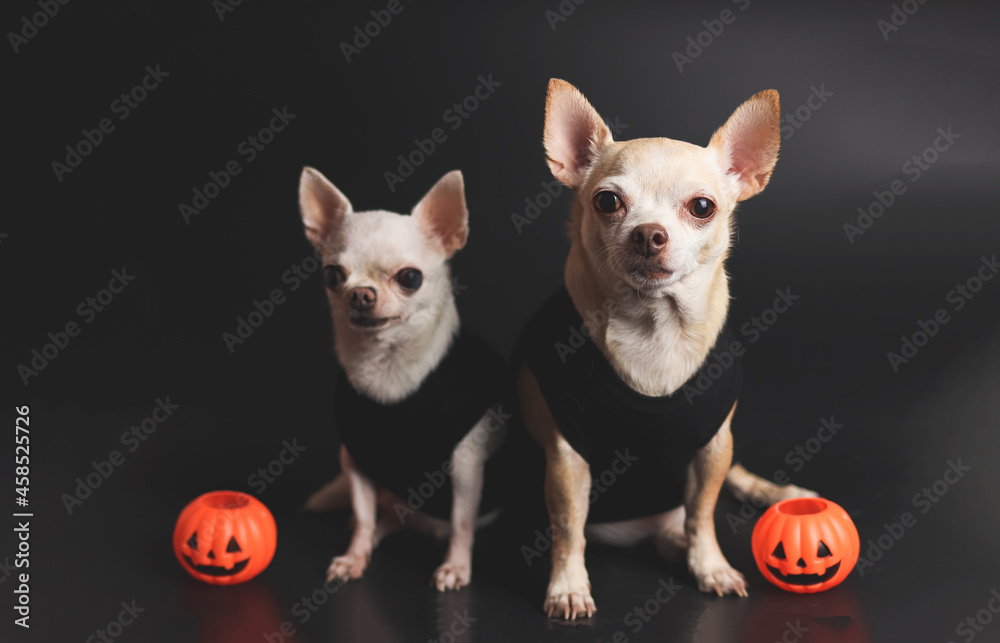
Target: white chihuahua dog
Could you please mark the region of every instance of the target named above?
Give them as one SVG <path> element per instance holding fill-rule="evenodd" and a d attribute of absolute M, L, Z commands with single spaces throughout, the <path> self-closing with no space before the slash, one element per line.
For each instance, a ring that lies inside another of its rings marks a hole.
<path fill-rule="evenodd" d="M 528 323 L 515 350 L 520 404 L 529 433 L 543 446 L 546 458 L 545 497 L 552 526 L 552 568 L 544 608 L 549 615 L 573 618 L 596 611 L 584 558 L 585 535 L 625 545 L 651 535 L 664 556 L 684 555 L 701 591 L 746 596 L 746 579 L 729 565 L 717 542 L 712 515 L 724 480 L 738 497 L 757 497 L 769 502 L 816 493 L 794 486 L 777 486 L 732 463 L 731 421 L 740 387 L 742 346 L 725 328 L 730 293 L 724 265 L 731 243 L 734 207 L 766 187 L 777 159 L 780 141 L 778 93 L 772 90 L 760 92 L 740 106 L 704 147 L 664 138 L 615 142 L 605 123 L 576 87 L 554 78 L 548 86 L 544 143 L 553 176 L 574 191 L 570 229 L 571 247 L 565 270 L 565 286 Z"/>
<path fill-rule="evenodd" d="M 307 166 L 300 177 L 300 204 L 307 237 L 321 255 L 333 321 L 336 353 L 344 372 L 335 392 L 335 416 L 342 443 L 340 458 L 343 474 L 308 499 L 307 510 L 333 509 L 348 494 L 356 522 L 348 552 L 333 559 L 327 573 L 329 579 L 361 578 L 373 549 L 385 535 L 404 524 L 440 535 L 451 533 L 446 558 L 431 578 L 438 590 L 457 589 L 470 582 L 473 533 L 496 503 L 495 494 L 483 496 L 487 465 L 506 431 L 498 403 L 506 371 L 502 358 L 483 342 L 461 331 L 447 259 L 465 245 L 469 232 L 462 173 L 454 170 L 440 179 L 408 216 L 385 211 L 354 212 L 349 200 L 319 172 Z"/>

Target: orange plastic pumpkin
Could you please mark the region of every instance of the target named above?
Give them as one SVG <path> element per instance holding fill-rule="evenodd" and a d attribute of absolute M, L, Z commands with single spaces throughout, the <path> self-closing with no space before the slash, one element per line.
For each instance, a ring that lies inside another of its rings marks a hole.
<path fill-rule="evenodd" d="M 249 580 L 265 569 L 273 558 L 276 549 L 277 533 L 276 523 L 268 508 L 255 498 L 244 493 L 229 491 L 215 491 L 201 495 L 185 507 L 178 518 L 173 537 L 174 551 L 182 567 L 198 580 L 217 585 L 232 585 Z"/>
<path fill-rule="evenodd" d="M 846 578 L 857 561 L 860 549 L 858 532 L 852 520 L 843 508 L 829 500 L 816 498 L 800 498 L 781 501 L 770 507 L 759 520 L 755 526 L 752 538 L 752 548 L 757 565 L 764 577 L 780 588 L 797 593 L 815 593 L 834 587 Z"/>

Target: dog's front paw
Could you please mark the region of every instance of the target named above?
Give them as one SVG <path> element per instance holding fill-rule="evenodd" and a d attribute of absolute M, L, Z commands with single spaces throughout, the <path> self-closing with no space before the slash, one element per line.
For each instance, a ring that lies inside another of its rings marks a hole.
<path fill-rule="evenodd" d="M 585 570 L 581 573 L 572 574 L 566 573 L 555 575 L 550 582 L 545 603 L 543 608 L 549 618 L 575 619 L 584 615 L 589 618 L 596 612 L 596 606 L 591 594 L 591 587 Z"/>
<path fill-rule="evenodd" d="M 438 591 L 456 590 L 468 585 L 471 579 L 471 565 L 468 563 L 460 563 L 449 561 L 445 561 L 441 566 L 436 569 L 432 576 L 431 583 Z"/>
<path fill-rule="evenodd" d="M 741 597 L 748 597 L 747 583 L 743 575 L 723 560 L 721 564 L 717 564 L 701 568 L 691 565 L 691 571 L 696 579 L 700 591 L 708 593 L 714 593 L 720 596 L 733 593 Z"/>
<path fill-rule="evenodd" d="M 327 581 L 341 580 L 343 581 L 361 578 L 367 566 L 370 556 L 370 552 L 362 553 L 349 553 L 334 558 L 327 570 Z"/>

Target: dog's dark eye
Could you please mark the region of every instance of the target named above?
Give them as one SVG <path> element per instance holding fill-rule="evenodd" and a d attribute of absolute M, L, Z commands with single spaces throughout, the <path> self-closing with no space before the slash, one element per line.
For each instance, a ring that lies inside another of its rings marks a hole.
<path fill-rule="evenodd" d="M 422 275 L 421 271 L 413 268 L 404 268 L 397 273 L 396 280 L 402 288 L 413 291 L 418 289 L 422 283 Z"/>
<path fill-rule="evenodd" d="M 779 543 L 773 552 L 772 555 L 777 558 L 782 560 L 786 559 L 785 551 L 783 547 L 783 543 L 779 542 Z"/>
<path fill-rule="evenodd" d="M 832 554 L 827 546 L 824 542 L 820 541 L 819 544 L 817 556 L 822 558 L 823 557 L 828 557 L 832 556 Z"/>
<path fill-rule="evenodd" d="M 696 218 L 706 219 L 710 217 L 715 213 L 716 205 L 710 200 L 706 198 L 700 197 L 692 200 L 688 205 L 689 210 Z"/>
<path fill-rule="evenodd" d="M 327 287 L 332 288 L 336 288 L 343 284 L 346 279 L 346 275 L 341 267 L 336 265 L 329 265 L 324 267 L 324 277 Z"/>
<path fill-rule="evenodd" d="M 605 190 L 599 192 L 594 196 L 593 203 L 595 209 L 600 212 L 606 214 L 610 214 L 616 212 L 621 206 L 621 200 L 619 196 L 613 192 Z"/>

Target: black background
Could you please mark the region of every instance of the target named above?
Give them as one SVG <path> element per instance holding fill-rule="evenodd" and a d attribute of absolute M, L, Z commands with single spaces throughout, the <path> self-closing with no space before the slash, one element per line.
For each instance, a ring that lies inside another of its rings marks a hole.
<path fill-rule="evenodd" d="M 15 628 L 5 606 L 4 640 L 85 640 L 133 599 L 147 610 L 120 637 L 126 641 L 258 641 L 288 619 L 298 628 L 295 640 L 437 640 L 464 609 L 477 621 L 460 640 L 609 640 L 620 629 L 632 640 L 778 640 L 796 618 L 812 629 L 803 640 L 964 640 L 954 628 L 985 607 L 1000 578 L 996 489 L 1000 281 L 994 279 L 958 312 L 946 296 L 1000 250 L 997 198 L 1000 44 L 995 37 L 1000 8 L 988 2 L 927 2 L 885 39 L 877 23 L 893 14 L 893 3 L 791 2 L 632 3 L 586 2 L 553 27 L 546 13 L 559 3 L 428 3 L 402 0 L 403 10 L 348 63 L 340 47 L 386 3 L 244 2 L 220 20 L 211 3 L 69 3 L 16 52 L 4 53 L 8 204 L 0 220 L 6 378 L 1 397 L 9 427 L 16 405 L 31 405 L 32 629 Z M 732 532 L 725 517 L 740 506 L 724 493 L 718 514 L 722 549 L 751 582 L 750 600 L 701 596 L 684 570 L 659 562 L 651 552 L 592 549 L 588 559 L 599 613 L 575 627 L 550 622 L 540 613 L 544 577 L 506 586 L 491 575 L 493 553 L 480 546 L 473 587 L 440 597 L 425 585 L 444 548 L 412 533 L 394 536 L 377 551 L 367 577 L 340 590 L 303 624 L 292 608 L 320 585 L 327 561 L 347 544 L 346 514 L 306 517 L 296 510 L 307 495 L 336 472 L 330 389 L 336 368 L 320 276 L 291 292 L 281 275 L 310 255 L 296 206 L 298 174 L 305 163 L 321 169 L 359 208 L 407 211 L 446 170 L 463 169 L 470 208 L 471 243 L 453 259 L 463 323 L 506 353 L 524 319 L 561 280 L 569 195 L 564 194 L 519 232 L 510 219 L 551 180 L 540 143 L 548 78 L 561 77 L 579 86 L 605 118 L 628 126 L 619 138 L 664 136 L 703 144 L 739 103 L 763 88 L 778 89 L 785 114 L 805 105 L 814 86 L 833 93 L 784 143 L 769 189 L 739 208 L 739 239 L 729 262 L 733 296 L 729 321 L 738 327 L 770 306 L 779 287 L 801 298 L 748 348 L 748 379 L 737 419 L 756 444 L 746 464 L 765 477 L 780 469 L 848 509 L 859 527 L 863 547 L 909 510 L 917 521 L 874 565 L 822 596 L 792 596 L 768 585 L 754 568 L 749 548 L 752 521 Z M 173 520 L 188 499 L 216 487 L 253 491 L 247 479 L 294 439 L 308 448 L 259 496 L 277 515 L 281 535 L 276 560 L 258 579 L 238 588 L 212 588 L 186 577 L 169 550 Z M 119 436 L 167 396 L 181 408 L 71 515 L 60 498 L 114 449 L 123 450 Z M 177 208 L 232 158 L 244 169 L 187 225 Z M 288 299 L 232 353 L 221 337 L 277 287 Z M 942 307 L 950 321 L 897 374 L 886 357 Z M 383 176 L 438 126 L 448 137 L 403 184 L 390 191 Z M 852 244 L 842 228 L 897 178 L 907 191 Z M 16 370 L 71 320 L 82 333 L 26 385 Z M 116 128 L 61 182 L 50 167 L 106 116 Z M 623 620 L 670 576 L 686 587 L 636 634 Z M 136 279 L 89 324 L 75 311 L 123 266 Z M 251 163 L 236 150 L 283 106 L 297 116 Z M 797 472 L 783 460 L 830 416 L 845 427 Z M 923 515 L 911 500 L 959 458 L 972 469 Z M 473 92 L 482 74 L 501 84 L 456 131 L 444 120 L 443 112 Z M 157 64 L 170 75 L 123 121 L 110 108 Z M 680 72 L 672 58 L 727 8 L 737 17 Z M 916 182 L 902 168 L 949 127 L 960 136 Z M 21 0 L 6 5 L 3 30 L 17 31 L 37 4 Z M 13 606 L 14 580 L 0 572 L 3 602 Z M 6 527 L 0 559 L 13 559 L 15 543 Z M 995 622 L 978 635 L 982 641 L 1000 638 Z"/>

